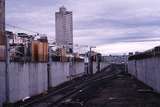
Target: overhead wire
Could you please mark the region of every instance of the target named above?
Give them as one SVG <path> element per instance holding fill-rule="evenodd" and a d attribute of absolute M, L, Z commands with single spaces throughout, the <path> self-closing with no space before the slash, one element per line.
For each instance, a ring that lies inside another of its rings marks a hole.
<path fill-rule="evenodd" d="M 37 32 L 39 31 L 35 31 L 25 28 L 14 25 L 13 25 L 6 23 L 5 26 L 6 26 L 17 29 L 21 30 L 32 33 L 42 35 L 48 35 L 48 34 Z M 149 40 L 147 39 L 139 39 L 124 41 L 126 40 L 122 41 L 118 41 L 121 42 L 153 42 L 160 41 L 160 38 L 156 38 L 154 39 L 154 38 Z M 89 46 L 87 45 L 79 45 L 83 47 Z M 77 45 L 79 47 L 76 43 L 75 45 Z"/>

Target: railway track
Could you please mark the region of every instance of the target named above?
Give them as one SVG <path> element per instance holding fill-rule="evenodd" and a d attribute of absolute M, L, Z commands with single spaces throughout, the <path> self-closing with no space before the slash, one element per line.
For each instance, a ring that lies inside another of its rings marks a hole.
<path fill-rule="evenodd" d="M 92 98 L 94 91 L 95 93 L 99 86 L 100 86 L 105 83 L 110 81 L 111 80 L 116 78 L 119 73 L 120 75 L 121 71 L 118 71 L 118 68 L 117 71 L 118 72 L 114 72 L 104 76 L 102 76 L 98 78 L 90 80 L 89 82 L 85 84 L 77 90 L 74 93 L 74 91 L 70 94 L 68 94 L 64 99 L 60 99 L 62 100 L 56 103 L 53 103 L 47 107 L 83 107 L 85 103 L 88 99 Z M 87 99 L 86 97 L 87 95 Z"/>
<path fill-rule="evenodd" d="M 99 85 L 103 84 L 104 81 L 109 81 L 114 78 L 116 78 L 117 75 L 123 71 L 119 68 L 121 67 L 116 65 L 111 65 L 105 69 L 104 70 L 103 72 L 99 73 L 96 74 L 91 77 L 87 77 L 84 81 L 83 79 L 73 83 L 73 84 L 66 85 L 65 87 L 58 89 L 46 95 L 39 98 L 35 99 L 31 101 L 22 103 L 23 104 L 16 105 L 16 107 L 69 107 L 82 107 L 84 103 L 82 100 L 84 101 L 83 97 L 84 93 L 86 95 L 87 93 L 90 98 L 92 96 L 89 90 L 92 88 L 98 87 Z M 77 96 L 82 96 L 82 98 L 77 98 Z M 86 98 L 85 100 L 87 100 Z"/>

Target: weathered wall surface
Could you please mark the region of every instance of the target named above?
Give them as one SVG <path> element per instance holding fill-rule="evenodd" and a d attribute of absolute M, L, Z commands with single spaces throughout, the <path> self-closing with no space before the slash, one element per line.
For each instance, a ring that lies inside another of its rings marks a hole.
<path fill-rule="evenodd" d="M 101 70 L 106 67 L 110 65 L 108 62 L 101 62 L 100 65 L 100 70 Z"/>
<path fill-rule="evenodd" d="M 54 87 L 63 83 L 64 82 L 68 81 L 78 76 L 79 76 L 83 75 L 84 71 L 84 63 L 82 62 L 77 62 L 73 63 L 67 62 L 52 62 L 51 64 L 50 79 L 50 86 L 53 87 Z"/>
<path fill-rule="evenodd" d="M 63 83 L 72 79 L 76 77 L 81 76 L 84 74 L 85 74 L 84 66 L 84 62 L 73 62 L 75 63 L 67 62 L 53 62 L 51 63 L 50 76 L 49 74 L 50 87 L 54 87 Z M 97 71 L 97 64 L 95 61 L 93 64 L 93 73 L 96 73 Z M 110 64 L 107 64 L 109 63 L 104 62 L 103 61 L 100 65 L 101 70 L 102 69 Z"/>
<path fill-rule="evenodd" d="M 101 70 L 109 65 L 109 63 L 107 62 L 101 62 L 100 65 L 100 70 Z M 97 62 L 94 62 L 93 65 L 93 73 L 95 74 L 97 71 L 97 66 L 98 66 Z"/>
<path fill-rule="evenodd" d="M 54 87 L 68 80 L 67 77 L 68 75 L 69 77 L 69 63 L 63 62 L 65 63 L 57 62 L 52 62 L 51 65 L 50 76 L 49 74 L 50 78 L 50 87 Z"/>
<path fill-rule="evenodd" d="M 0 107 L 2 107 L 2 104 L 5 100 L 5 64 L 6 63 L 0 62 Z"/>
<path fill-rule="evenodd" d="M 85 70 L 84 69 L 84 62 L 77 62 L 76 61 L 75 66 L 76 75 L 80 76 L 84 74 Z"/>
<path fill-rule="evenodd" d="M 94 75 L 97 71 L 97 63 L 95 62 L 93 62 L 93 73 Z"/>
<path fill-rule="evenodd" d="M 9 95 L 10 93 L 9 99 L 11 103 L 14 102 L 18 101 L 26 97 L 36 95 L 41 93 L 47 90 L 47 85 L 48 87 L 47 80 L 47 64 L 45 63 L 19 63 L 11 62 L 9 66 Z M 5 64 L 4 62 L 0 62 L 0 80 L 1 84 L 0 91 L 0 101 L 1 103 L 5 101 L 5 68 Z"/>
<path fill-rule="evenodd" d="M 9 95 L 10 102 L 14 102 L 24 98 L 28 96 L 29 96 L 29 74 L 28 69 L 29 69 L 26 65 L 22 64 L 15 63 L 11 63 L 9 66 L 9 89 L 10 97 Z"/>
<path fill-rule="evenodd" d="M 41 93 L 47 90 L 48 83 L 47 82 L 47 64 L 43 63 L 27 63 L 23 64 L 17 63 L 11 63 L 9 68 L 9 72 L 10 94 L 10 102 L 14 102 L 22 99 L 29 96 L 33 96 Z"/>
<path fill-rule="evenodd" d="M 45 63 L 25 63 L 12 62 L 9 66 L 9 91 L 10 97 L 9 95 L 10 101 L 11 102 L 15 102 L 20 100 L 24 98 L 29 96 L 33 96 L 44 92 L 47 90 L 48 86 L 48 79 L 47 64 Z M 69 62 L 52 62 L 50 67 L 49 78 L 50 87 L 54 87 L 72 79 L 76 77 L 81 76 L 84 74 L 85 74 L 84 66 L 84 62 L 73 62 L 75 63 Z M 5 64 L 4 62 L 0 62 L 0 107 L 2 106 L 2 104 L 5 100 Z M 102 69 L 108 65 L 108 63 L 101 63 L 101 69 Z M 97 70 L 97 65 L 95 62 L 93 68 L 95 74 Z"/>
<path fill-rule="evenodd" d="M 159 79 L 160 73 L 160 57 L 153 57 L 151 58 L 144 59 L 138 60 L 132 60 L 128 62 L 128 72 L 134 76 L 138 79 L 151 87 L 156 91 L 160 93 L 160 77 Z"/>
<path fill-rule="evenodd" d="M 28 68 L 33 70 L 29 70 L 29 93 L 30 91 L 29 95 L 31 96 L 39 94 L 47 90 L 48 86 L 48 79 L 47 68 L 47 64 L 43 63 L 40 63 L 36 64 L 29 64 L 29 67 Z"/>

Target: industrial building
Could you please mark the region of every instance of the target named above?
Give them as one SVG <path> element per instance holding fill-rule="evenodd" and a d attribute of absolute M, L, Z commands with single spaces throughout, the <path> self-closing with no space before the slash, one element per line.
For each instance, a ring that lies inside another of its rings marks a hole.
<path fill-rule="evenodd" d="M 37 61 L 41 62 L 45 62 L 48 61 L 48 40 L 46 36 L 42 36 L 42 35 L 38 37 L 38 39 L 34 38 L 38 35 L 31 35 L 24 33 L 15 33 L 11 31 L 5 31 L 6 36 L 8 37 L 9 49 L 9 57 L 10 61 L 18 61 L 27 62 L 25 61 L 29 62 L 34 61 L 39 62 Z M 3 61 L 5 60 L 5 46 L 2 46 L 1 44 L 0 48 L 0 52 L 1 52 L 0 56 L 0 60 Z"/>
<path fill-rule="evenodd" d="M 48 42 L 47 38 L 41 37 L 43 38 L 41 38 L 37 40 L 32 41 L 32 47 L 31 45 L 32 51 L 31 50 L 32 53 L 32 61 L 47 62 L 48 60 Z"/>
<path fill-rule="evenodd" d="M 5 0 L 0 0 L 0 45 L 5 45 Z"/>
<path fill-rule="evenodd" d="M 66 11 L 68 10 L 64 7 L 60 7 L 59 12 L 56 12 L 55 15 L 56 31 L 56 41 L 57 45 L 62 47 L 66 48 L 67 52 L 72 53 L 73 51 L 73 27 L 72 12 L 70 11 Z"/>

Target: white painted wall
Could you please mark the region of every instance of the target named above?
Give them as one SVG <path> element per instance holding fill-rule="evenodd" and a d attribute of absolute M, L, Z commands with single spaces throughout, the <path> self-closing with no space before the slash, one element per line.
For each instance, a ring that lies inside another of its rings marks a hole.
<path fill-rule="evenodd" d="M 70 80 L 71 79 L 75 78 L 75 77 L 83 75 L 84 71 L 84 62 L 77 62 L 73 63 L 67 62 L 52 62 L 51 66 L 50 77 L 50 86 L 53 87 L 54 87 L 63 83 Z"/>
<path fill-rule="evenodd" d="M 93 73 L 94 75 L 97 71 L 97 62 L 93 62 Z"/>
<path fill-rule="evenodd" d="M 100 70 L 101 70 L 110 65 L 108 62 L 101 62 L 100 65 Z"/>
<path fill-rule="evenodd" d="M 109 63 L 107 62 L 101 62 L 100 65 L 100 70 L 101 70 L 109 65 Z M 93 65 L 93 73 L 95 74 L 97 71 L 97 65 L 98 67 L 97 62 L 94 62 Z"/>
<path fill-rule="evenodd" d="M 48 79 L 47 68 L 47 64 L 43 63 L 34 64 L 36 63 L 32 64 L 28 64 L 29 67 L 27 68 L 32 69 L 32 70 L 33 71 L 29 70 L 29 90 L 30 88 L 29 92 L 29 95 L 32 96 L 39 94 L 47 90 L 48 86 Z"/>
<path fill-rule="evenodd" d="M 11 104 L 12 103 L 18 101 L 26 97 L 31 96 L 33 96 L 42 93 L 47 90 L 48 84 L 47 68 L 47 64 L 45 63 L 25 63 L 11 62 L 9 66 L 9 88 L 10 96 L 9 96 Z M 84 62 L 77 62 L 73 63 L 65 62 L 53 62 L 51 63 L 50 80 L 50 86 L 53 87 L 54 87 L 72 79 L 78 76 L 82 76 L 85 72 L 84 67 Z M 2 104 L 5 100 L 5 64 L 4 62 L 0 62 L 0 107 L 2 106 Z M 101 70 L 104 66 L 105 67 L 109 65 L 106 63 L 101 63 Z M 97 70 L 96 68 L 97 64 L 95 62 L 94 65 L 94 72 L 95 74 Z M 71 76 L 72 74 L 72 78 Z"/>
<path fill-rule="evenodd" d="M 160 57 L 153 57 L 155 58 L 150 58 L 139 60 L 135 60 L 137 61 L 133 60 L 128 62 L 128 69 L 129 73 L 133 75 L 138 79 L 154 89 L 156 91 L 160 93 L 160 76 L 159 78 L 160 74 Z M 137 74 L 136 76 L 136 72 L 137 70 Z M 136 63 L 136 67 L 135 65 Z"/>
<path fill-rule="evenodd" d="M 5 100 L 5 63 L 4 62 L 0 62 L 0 107 L 2 107 L 2 104 Z"/>
<path fill-rule="evenodd" d="M 84 73 L 84 62 L 77 62 L 75 63 L 76 69 L 76 75 L 80 75 Z"/>
<path fill-rule="evenodd" d="M 9 92 L 10 96 L 9 97 L 9 101 L 12 103 L 20 100 L 26 97 L 36 95 L 41 93 L 47 90 L 47 70 L 47 64 L 45 63 L 23 63 L 11 62 L 9 66 Z M 0 91 L 0 103 L 4 102 L 5 100 L 5 75 L 4 77 L 5 69 L 5 64 L 4 62 L 0 62 L 0 80 L 1 84 Z"/>
<path fill-rule="evenodd" d="M 69 63 L 65 62 L 64 63 L 58 62 L 52 62 L 51 64 L 50 79 L 50 86 L 53 87 L 54 87 L 58 85 L 64 83 L 62 82 L 68 81 L 67 76 L 69 76 Z"/>

